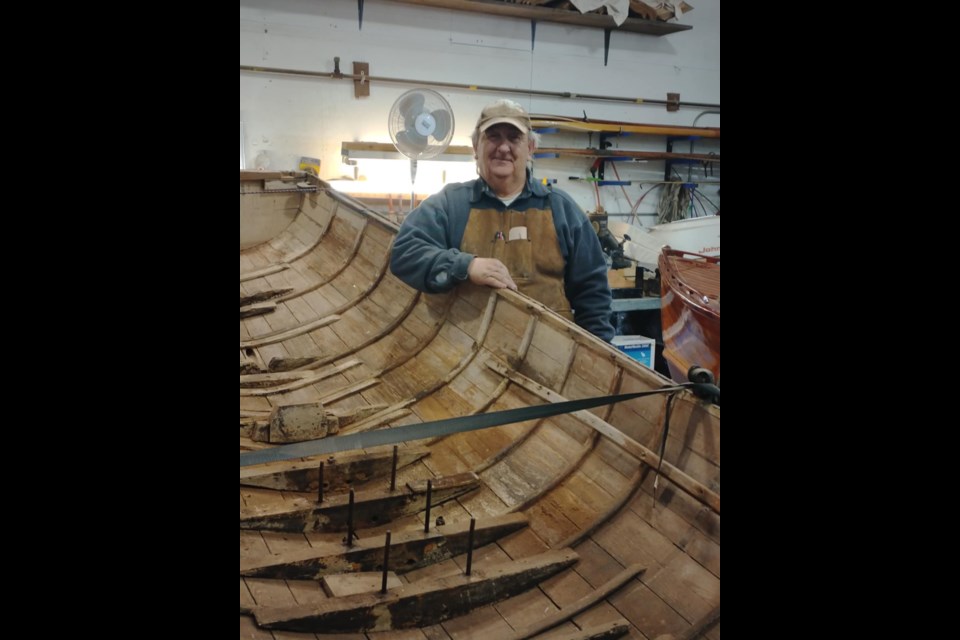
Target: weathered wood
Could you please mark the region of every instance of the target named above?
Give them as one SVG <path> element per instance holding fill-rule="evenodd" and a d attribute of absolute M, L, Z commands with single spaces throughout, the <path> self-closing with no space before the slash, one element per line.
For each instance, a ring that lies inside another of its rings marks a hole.
<path fill-rule="evenodd" d="M 696 622 L 688 629 L 679 634 L 664 634 L 656 638 L 656 640 L 695 640 L 702 637 L 708 631 L 717 625 L 720 621 L 720 606 L 718 605 L 701 619 Z"/>
<path fill-rule="evenodd" d="M 322 438 L 339 433 L 341 428 L 380 412 L 386 405 L 372 405 L 351 410 L 326 410 L 322 403 L 278 406 L 274 409 L 266 422 L 257 422 L 248 437 L 255 441 L 276 444 L 287 444 Z"/>
<path fill-rule="evenodd" d="M 295 580 L 311 580 L 337 573 L 360 571 L 376 571 L 382 569 L 383 553 L 383 536 L 357 539 L 349 550 L 338 544 L 317 545 L 256 560 L 240 560 L 240 575 L 244 577 Z M 421 528 L 393 533 L 391 549 L 391 569 L 401 574 L 450 559 L 467 551 L 469 520 L 432 528 L 430 534 L 425 534 Z M 474 534 L 476 548 L 487 545 L 527 526 L 527 519 L 520 513 L 478 521 Z"/>
<path fill-rule="evenodd" d="M 589 627 L 585 627 L 580 631 L 563 634 L 554 633 L 549 636 L 551 640 L 614 640 L 627 634 L 630 628 L 630 623 L 622 619 L 602 625 Z"/>
<path fill-rule="evenodd" d="M 382 572 L 366 572 L 364 573 L 325 576 L 321 579 L 320 583 L 325 593 L 330 597 L 341 597 L 374 592 L 382 589 Z M 388 589 L 397 589 L 403 585 L 395 572 L 388 572 L 388 578 L 387 585 Z"/>
<path fill-rule="evenodd" d="M 615 427 L 601 420 L 587 411 L 576 412 L 577 417 L 606 437 L 617 444 L 649 466 L 660 469 L 661 475 L 668 479 L 681 489 L 719 514 L 720 510 L 720 496 L 672 464 L 665 461 L 660 465 L 660 456 L 652 450 L 629 438 Z M 490 368 L 550 402 L 563 402 L 568 400 L 531 380 L 511 370 L 501 363 L 487 362 Z"/>
<path fill-rule="evenodd" d="M 332 455 L 322 460 L 289 461 L 240 469 L 240 485 L 274 490 L 316 493 L 319 489 L 319 463 L 324 462 L 324 494 L 338 493 L 377 478 L 388 478 L 393 464 L 393 454 L 391 450 L 367 454 Z M 405 447 L 398 452 L 398 468 L 402 469 L 422 459 L 431 453 L 423 447 Z"/>
<path fill-rule="evenodd" d="M 245 306 L 240 308 L 240 319 L 251 318 L 249 317 L 259 316 L 275 312 L 276 308 L 276 304 L 271 302 L 266 302 L 257 304 Z"/>
<path fill-rule="evenodd" d="M 366 595 L 327 598 L 318 579 L 331 576 L 334 592 L 351 588 L 343 576 L 382 569 L 386 529 L 392 531 L 389 569 L 402 577 L 396 596 L 463 572 L 467 522 L 476 517 L 480 528 L 516 508 L 530 525 L 493 539 L 478 537 L 472 563 L 477 571 L 501 563 L 521 562 L 551 549 L 575 547 L 580 558 L 576 569 L 536 583 L 498 603 L 470 612 L 449 594 L 435 596 L 431 610 L 454 606 L 441 626 L 430 626 L 431 617 L 405 620 L 396 640 L 483 640 L 560 623 L 540 636 L 574 640 L 605 636 L 601 625 L 623 615 L 633 636 L 650 638 L 691 629 L 720 603 L 720 515 L 704 503 L 703 494 L 710 491 L 720 507 L 720 408 L 682 392 L 674 402 L 664 457 L 667 475 L 675 468 L 692 481 L 688 493 L 663 476 L 653 497 L 667 396 L 653 396 L 588 412 L 461 434 L 419 443 L 430 455 L 406 463 L 401 446 L 397 490 L 388 492 L 392 450 L 376 448 L 371 455 L 313 459 L 243 470 L 240 494 L 240 566 L 250 577 L 240 576 L 241 636 L 267 639 L 274 635 L 243 613 L 330 604 L 365 596 L 381 603 L 377 581 L 366 581 Z M 241 226 L 262 216 L 287 225 L 272 238 L 240 251 L 241 297 L 251 297 L 287 289 L 284 295 L 262 301 L 276 304 L 274 312 L 241 320 L 240 451 L 269 448 L 243 436 L 267 423 L 275 407 L 314 405 L 335 413 L 385 408 L 340 430 L 341 434 L 516 408 L 546 401 L 655 390 L 671 383 L 525 295 L 463 283 L 443 296 L 416 292 L 394 278 L 388 266 L 397 225 L 314 178 L 292 176 L 285 182 L 256 176 L 241 185 Z M 471 472 L 480 477 L 475 489 L 440 504 L 440 478 Z M 423 533 L 422 493 L 427 480 L 438 481 L 429 536 Z M 355 539 L 351 548 L 342 543 L 348 488 L 355 489 Z M 633 564 L 649 569 L 606 597 L 603 588 Z M 314 532 L 314 523 L 329 517 L 321 508 L 328 506 L 340 521 Z M 365 632 L 366 618 L 341 627 L 351 638 Z M 318 505 L 319 462 L 324 461 L 324 501 Z M 505 363 L 509 378 L 487 363 Z M 300 180 L 310 180 L 312 191 L 298 191 Z M 269 521 L 266 530 L 252 529 L 261 517 Z M 705 635 L 719 638 L 719 625 Z M 386 604 L 376 615 L 391 616 Z M 409 608 L 415 618 L 422 602 Z M 408 510 L 407 500 L 422 501 Z"/>
<path fill-rule="evenodd" d="M 240 274 L 240 283 L 248 282 L 254 280 L 278 273 L 279 273 L 289 268 L 288 265 L 274 265 L 258 271 Z"/>
<path fill-rule="evenodd" d="M 291 532 L 320 532 L 343 531 L 347 529 L 349 501 L 345 495 L 333 496 L 319 506 L 312 500 L 298 498 L 283 503 L 241 508 L 240 517 L 240 529 Z M 401 517 L 418 513 L 426 508 L 427 482 L 408 483 L 405 491 L 374 490 L 357 492 L 353 515 L 354 527 L 361 528 L 382 525 Z M 440 505 L 476 489 L 481 485 L 477 475 L 470 473 L 434 480 L 432 495 L 434 505 Z"/>
<path fill-rule="evenodd" d="M 260 336 L 254 339 L 242 341 L 240 344 L 240 349 L 262 347 L 300 336 L 335 323 L 341 319 L 339 315 L 330 315 L 305 324 L 282 331 L 272 333 Z"/>
<path fill-rule="evenodd" d="M 647 569 L 639 565 L 632 565 L 620 573 L 611 580 L 595 589 L 589 594 L 576 602 L 545 618 L 534 625 L 517 631 L 511 640 L 526 640 L 567 622 L 571 620 L 593 606 L 609 597 Z"/>
<path fill-rule="evenodd" d="M 247 306 L 257 304 L 275 299 L 294 291 L 295 290 L 291 288 L 263 291 L 248 296 L 240 295 L 240 308 Z"/>
<path fill-rule="evenodd" d="M 364 594 L 329 600 L 318 603 L 273 609 L 257 608 L 253 611 L 258 624 L 265 629 L 306 632 L 343 633 L 386 631 L 438 624 L 451 618 L 522 592 L 576 563 L 579 557 L 573 550 L 550 551 L 539 556 L 476 569 L 471 577 L 461 575 L 410 584 L 401 589 L 389 590 L 385 595 Z"/>
<path fill-rule="evenodd" d="M 361 364 L 359 360 L 353 359 L 320 371 L 313 370 L 301 372 L 286 372 L 246 375 L 240 375 L 240 396 L 264 396 L 296 390 L 319 382 L 342 373 L 351 368 Z"/>

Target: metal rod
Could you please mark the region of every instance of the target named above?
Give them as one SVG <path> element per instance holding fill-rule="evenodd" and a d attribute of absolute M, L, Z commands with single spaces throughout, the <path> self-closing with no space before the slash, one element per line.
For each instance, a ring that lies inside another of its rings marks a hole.
<path fill-rule="evenodd" d="M 471 518 L 468 542 L 467 562 L 466 573 L 465 575 L 469 577 L 472 573 L 472 565 L 474 545 L 476 518 Z"/>
<path fill-rule="evenodd" d="M 430 530 L 431 511 L 432 495 L 432 480 L 428 480 L 427 487 L 426 511 L 425 524 L 425 528 L 424 530 L 425 534 L 429 534 Z"/>
<path fill-rule="evenodd" d="M 318 504 L 322 504 L 324 500 L 324 463 L 321 462 L 319 468 L 318 495 Z"/>
<path fill-rule="evenodd" d="M 398 463 L 398 447 L 396 444 L 393 448 L 393 456 L 392 467 L 391 480 L 390 491 L 393 492 L 396 490 L 396 482 Z"/>
<path fill-rule="evenodd" d="M 353 547 L 353 540 L 355 535 L 354 530 L 354 517 L 355 497 L 355 493 L 354 489 L 350 489 L 349 498 L 348 521 L 348 533 L 346 541 L 346 547 Z"/>
<path fill-rule="evenodd" d="M 386 540 L 385 544 L 383 568 L 381 594 L 386 594 L 387 590 L 388 580 L 389 564 L 391 540 L 391 532 L 389 529 L 386 533 Z"/>
<path fill-rule="evenodd" d="M 503 93 L 514 95 L 521 95 L 615 102 L 636 105 L 666 106 L 673 103 L 666 100 L 575 93 L 535 90 L 519 90 L 515 88 L 498 87 L 433 81 L 372 76 L 365 76 L 366 81 L 404 84 L 416 86 L 437 87 L 475 92 L 479 91 Z M 240 71 L 244 72 L 295 76 L 304 77 L 334 79 L 360 80 L 362 76 L 353 74 L 336 74 L 328 72 L 315 72 L 301 70 L 240 65 Z M 720 109 L 720 104 L 693 102 L 679 102 L 680 108 Z"/>

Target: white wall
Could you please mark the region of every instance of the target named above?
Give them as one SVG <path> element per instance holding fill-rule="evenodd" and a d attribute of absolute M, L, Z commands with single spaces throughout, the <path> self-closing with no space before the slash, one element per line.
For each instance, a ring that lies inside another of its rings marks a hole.
<path fill-rule="evenodd" d="M 525 89 L 664 100 L 669 92 L 680 93 L 682 101 L 720 104 L 720 0 L 690 0 L 695 9 L 680 19 L 693 29 L 661 37 L 613 31 L 608 66 L 604 67 L 603 30 L 539 22 L 535 48 L 532 52 L 530 21 L 366 0 L 362 31 L 358 27 L 357 0 L 240 0 L 240 65 L 332 72 L 338 55 L 343 73 L 352 73 L 352 61 L 369 62 L 371 75 L 514 88 L 517 95 L 437 88 L 452 105 L 456 118 L 455 145 L 467 145 L 475 120 L 484 105 L 504 96 L 519 101 L 533 113 L 579 116 L 635 122 L 690 125 L 705 108 L 685 108 L 671 115 L 664 107 L 574 99 L 530 97 Z M 295 169 L 302 155 L 321 158 L 321 178 L 335 179 L 353 169 L 341 165 L 340 146 L 343 141 L 391 142 L 385 122 L 394 99 L 417 84 L 372 83 L 370 98 L 355 99 L 351 80 L 314 79 L 241 72 L 240 77 L 240 110 L 245 129 L 247 168 L 263 163 L 276 170 Z M 590 159 L 582 158 L 538 159 L 535 174 L 553 178 L 589 212 L 597 208 L 595 191 L 588 183 L 568 181 L 568 175 L 589 176 Z M 626 197 L 617 186 L 600 188 L 601 203 L 608 213 L 627 212 L 645 190 L 636 184 L 626 187 Z M 622 180 L 663 179 L 663 162 L 616 163 Z M 545 136 L 544 146 L 587 147 L 586 134 Z M 664 150 L 664 138 L 644 136 L 619 143 L 623 148 Z M 719 142 L 698 141 L 696 152 L 719 151 Z M 719 114 L 701 117 L 699 126 L 720 126 Z M 655 211 L 657 192 L 644 200 L 641 211 Z M 715 184 L 709 194 L 719 205 Z M 698 167 L 691 176 L 695 182 L 702 173 Z M 616 179 L 609 168 L 606 179 Z"/>

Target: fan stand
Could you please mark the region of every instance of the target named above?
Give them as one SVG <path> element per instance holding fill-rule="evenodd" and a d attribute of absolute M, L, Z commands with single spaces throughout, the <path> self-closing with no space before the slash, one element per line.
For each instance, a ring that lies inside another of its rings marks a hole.
<path fill-rule="evenodd" d="M 411 194 L 410 211 L 414 210 L 415 204 L 415 182 L 417 171 L 418 161 L 415 159 L 410 159 L 411 185 Z"/>

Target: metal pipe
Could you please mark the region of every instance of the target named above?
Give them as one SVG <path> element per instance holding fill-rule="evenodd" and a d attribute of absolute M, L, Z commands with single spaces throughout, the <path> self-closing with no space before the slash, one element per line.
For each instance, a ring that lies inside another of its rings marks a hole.
<path fill-rule="evenodd" d="M 720 115 L 720 110 L 708 110 L 702 112 L 696 116 L 693 122 L 693 127 L 696 127 L 698 122 L 703 116 L 708 115 Z M 690 143 L 690 153 L 693 154 L 694 150 L 694 138 L 691 138 Z M 692 180 L 692 165 L 688 169 L 688 182 Z"/>
<path fill-rule="evenodd" d="M 467 562 L 465 575 L 469 577 L 472 575 L 473 554 L 474 548 L 476 518 L 471 518 L 468 540 Z"/>
<path fill-rule="evenodd" d="M 432 493 L 433 487 L 432 480 L 428 480 L 427 487 L 426 508 L 424 533 L 429 535 L 430 529 L 431 510 L 432 504 Z"/>
<path fill-rule="evenodd" d="M 354 521 L 355 495 L 354 489 L 350 489 L 349 496 L 348 521 L 348 530 L 347 537 L 345 542 L 347 547 L 352 547 L 355 536 Z"/>
<path fill-rule="evenodd" d="M 330 72 L 317 72 L 300 70 L 240 65 L 240 72 L 256 73 L 327 79 L 343 79 L 351 81 L 360 80 L 372 82 L 394 83 L 425 87 L 437 87 L 475 92 L 479 91 L 531 96 L 602 101 L 639 105 L 667 106 L 671 104 L 668 100 L 648 99 L 629 97 L 534 90 L 520 90 L 512 88 L 465 84 L 445 82 L 349 74 Z M 679 102 L 679 108 L 695 108 L 720 109 L 720 104 L 692 102 Z"/>
<path fill-rule="evenodd" d="M 391 475 L 390 491 L 393 492 L 396 490 L 396 482 L 398 462 L 398 447 L 396 444 L 393 448 L 392 470 Z"/>
<path fill-rule="evenodd" d="M 325 463 L 321 462 L 319 467 L 318 474 L 319 481 L 318 482 L 318 504 L 322 504 L 324 500 L 324 464 Z"/>
<path fill-rule="evenodd" d="M 382 576 L 382 585 L 380 593 L 387 594 L 389 567 L 391 540 L 391 532 L 389 529 L 386 533 L 386 538 L 384 550 L 384 556 Z"/>

